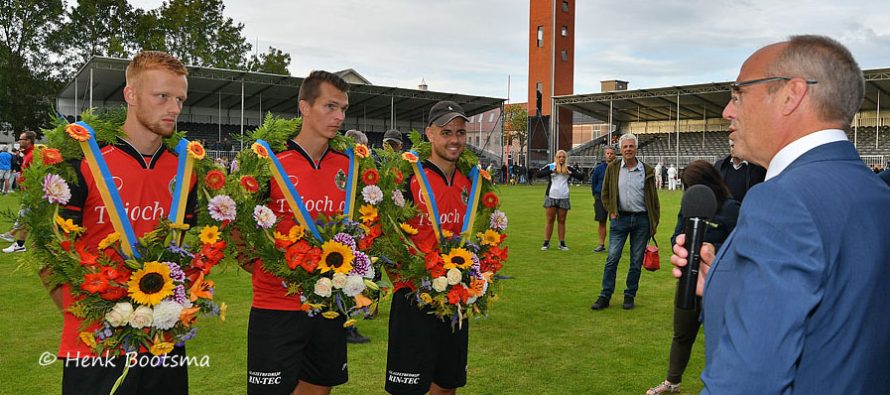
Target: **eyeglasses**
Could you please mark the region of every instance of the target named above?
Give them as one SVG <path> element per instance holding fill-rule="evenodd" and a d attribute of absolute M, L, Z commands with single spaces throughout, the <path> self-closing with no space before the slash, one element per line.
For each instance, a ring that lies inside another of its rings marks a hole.
<path fill-rule="evenodd" d="M 732 91 L 737 92 L 739 91 L 741 87 L 759 84 L 768 82 L 777 81 L 789 81 L 795 78 L 802 78 L 800 77 L 785 77 L 777 76 L 775 77 L 769 77 L 751 80 L 732 83 L 730 86 Z M 814 80 L 805 79 L 804 81 L 809 85 L 818 83 L 818 81 Z"/>

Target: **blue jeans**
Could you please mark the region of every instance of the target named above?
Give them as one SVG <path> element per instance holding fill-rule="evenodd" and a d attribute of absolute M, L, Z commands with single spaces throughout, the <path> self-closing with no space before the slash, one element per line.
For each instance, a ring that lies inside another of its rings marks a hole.
<path fill-rule="evenodd" d="M 614 291 L 618 265 L 621 258 L 627 237 L 630 236 L 630 265 L 626 281 L 624 296 L 635 297 L 638 288 L 644 252 L 650 235 L 650 229 L 647 213 L 641 213 L 620 215 L 615 219 L 610 220 L 610 230 L 608 254 L 603 275 L 601 296 L 610 299 Z"/>

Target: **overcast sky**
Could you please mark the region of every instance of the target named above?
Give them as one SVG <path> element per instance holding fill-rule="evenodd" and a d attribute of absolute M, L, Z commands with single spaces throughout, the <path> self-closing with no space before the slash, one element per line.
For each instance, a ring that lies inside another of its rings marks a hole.
<path fill-rule="evenodd" d="M 425 78 L 430 90 L 508 98 L 508 75 L 511 79 L 510 102 L 525 102 L 527 97 L 529 5 L 528 0 L 326 0 L 226 0 L 226 15 L 244 24 L 243 34 L 262 52 L 273 46 L 291 54 L 291 74 L 304 77 L 313 69 L 339 70 L 353 68 L 376 85 L 414 88 Z M 600 92 L 599 81 L 611 79 L 629 80 L 632 89 L 734 80 L 743 61 L 757 48 L 793 34 L 825 34 L 848 45 L 863 69 L 890 67 L 890 0 L 823 0 L 801 1 L 773 0 L 696 0 L 624 1 L 577 0 L 574 94 Z M 136 7 L 147 9 L 159 7 L 161 0 L 130 0 Z"/>

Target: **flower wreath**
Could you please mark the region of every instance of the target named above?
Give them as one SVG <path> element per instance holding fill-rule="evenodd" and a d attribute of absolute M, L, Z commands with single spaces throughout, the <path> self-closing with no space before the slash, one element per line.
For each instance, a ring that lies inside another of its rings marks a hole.
<path fill-rule="evenodd" d="M 261 193 L 270 183 L 289 178 L 277 169 L 274 152 L 285 150 L 287 141 L 300 133 L 301 118 L 285 119 L 270 114 L 246 142 L 250 146 L 237 155 L 238 169 L 226 187 L 241 207 L 250 208 L 239 212 L 235 224 L 240 233 L 241 245 L 237 248 L 252 260 L 259 259 L 267 272 L 282 279 L 289 295 L 300 294 L 300 309 L 312 316 L 319 314 L 331 320 L 342 315 L 348 318 L 344 325 L 349 326 L 355 322 L 354 317 L 363 316 L 376 309 L 379 287 L 373 280 L 378 269 L 377 259 L 373 258 L 375 241 L 382 234 L 378 211 L 388 206 L 384 198 L 385 191 L 393 189 L 380 175 L 368 148 L 340 134 L 330 141 L 331 148 L 343 152 L 352 149 L 356 168 L 354 208 L 349 218 L 342 214 L 305 219 L 316 229 L 317 234 L 299 221 L 284 234 L 276 229 L 281 219 L 266 205 L 269 193 Z"/>
<path fill-rule="evenodd" d="M 466 149 L 459 158 L 457 166 L 463 175 L 468 175 L 476 166 L 481 187 L 474 225 L 467 235 L 456 235 L 443 228 L 442 240 L 431 242 L 417 238 L 418 231 L 406 222 L 420 213 L 414 204 L 404 202 L 404 198 L 399 191 L 393 191 L 392 200 L 397 202 L 398 209 L 383 212 L 384 236 L 380 244 L 387 246 L 380 252 L 389 258 L 387 270 L 402 281 L 408 281 L 413 287 L 412 297 L 418 307 L 429 310 L 442 320 L 450 320 L 453 326 L 460 326 L 464 318 L 476 315 L 486 316 L 489 304 L 496 296 L 496 274 L 507 260 L 508 250 L 503 244 L 506 237 L 507 217 L 499 208 L 499 201 L 489 174 L 477 166 L 478 158 Z M 415 131 L 410 135 L 416 155 L 411 152 L 386 155 L 382 171 L 403 179 L 405 174 L 412 174 L 414 164 L 429 157 L 432 147 Z"/>
<path fill-rule="evenodd" d="M 196 335 L 195 322 L 198 316 L 216 316 L 225 320 L 226 304 L 214 302 L 214 282 L 207 278 L 211 270 L 224 256 L 226 226 L 234 217 L 235 206 L 232 199 L 199 182 L 218 173 L 198 142 L 182 144 L 193 161 L 193 174 L 197 177 L 198 199 L 196 210 L 200 226 L 179 225 L 162 218 L 154 229 L 137 239 L 134 246 L 125 245 L 122 235 L 115 231 L 104 237 L 97 246 L 87 246 L 80 237 L 86 229 L 59 215 L 59 207 L 66 204 L 71 197 L 69 183 L 78 182 L 74 167 L 85 157 L 81 144 L 93 138 L 88 129 L 80 124 L 68 124 L 60 118 L 53 129 L 44 131 L 49 144 L 35 152 L 37 158 L 24 173 L 23 204 L 30 209 L 25 219 L 35 246 L 21 259 L 42 265 L 48 271 L 45 280 L 52 287 L 68 284 L 76 301 L 66 311 L 83 320 L 80 339 L 97 354 L 138 351 L 142 347 L 157 355 L 165 354 Z M 126 114 L 120 110 L 97 115 L 88 111 L 81 115 L 84 123 L 94 128 L 96 143 L 113 144 L 124 135 L 121 127 Z M 179 132 L 164 140 L 170 150 L 179 144 L 185 132 Z M 181 246 L 174 241 L 174 237 L 183 241 Z"/>

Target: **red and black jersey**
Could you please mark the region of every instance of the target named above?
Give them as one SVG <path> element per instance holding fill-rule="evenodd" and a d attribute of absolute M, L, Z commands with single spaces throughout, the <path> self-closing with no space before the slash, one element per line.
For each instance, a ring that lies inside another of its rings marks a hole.
<path fill-rule="evenodd" d="M 294 141 L 288 140 L 288 148 L 276 155 L 289 178 L 302 198 L 308 212 L 314 220 L 319 214 L 329 215 L 342 213 L 345 207 L 347 179 L 349 159 L 345 154 L 329 148 L 316 163 L 305 150 Z M 287 289 L 282 286 L 283 280 L 265 271 L 259 263 L 253 274 L 253 307 L 265 309 L 295 311 L 300 309 L 299 295 L 286 295 Z M 275 230 L 286 235 L 290 228 L 296 224 L 295 218 L 281 190 L 274 181 L 270 181 L 268 207 L 281 219 Z"/>
<path fill-rule="evenodd" d="M 456 235 L 460 234 L 463 223 L 463 218 L 467 209 L 471 184 L 470 180 L 456 168 L 450 179 L 443 171 L 434 164 L 428 160 L 423 162 L 423 169 L 428 181 L 436 203 L 440 222 L 442 229 L 450 231 Z M 422 181 L 413 175 L 408 180 L 408 198 L 415 203 L 420 214 L 408 221 L 408 224 L 417 229 L 419 233 L 412 239 L 421 240 L 420 244 L 435 245 L 435 234 L 428 214 L 427 207 L 420 190 Z M 397 284 L 395 288 L 402 288 L 405 284 Z"/>
<path fill-rule="evenodd" d="M 179 157 L 162 146 L 151 156 L 145 156 L 124 140 L 119 140 L 118 144 L 104 146 L 101 150 L 122 201 L 126 215 L 132 225 L 135 235 L 139 237 L 155 228 L 160 219 L 169 216 Z M 78 177 L 78 185 L 70 184 L 71 198 L 66 206 L 62 207 L 61 215 L 86 228 L 85 232 L 80 238 L 88 250 L 95 253 L 99 242 L 115 230 L 109 218 L 107 209 L 96 187 L 95 176 L 84 159 L 74 166 Z M 89 355 L 90 351 L 77 336 L 82 330 L 81 321 L 66 311 L 64 315 L 64 324 L 59 356 Z M 196 181 L 193 176 L 186 211 L 186 221 L 194 225 L 194 216 L 196 193 L 194 186 Z M 68 284 L 63 286 L 63 304 L 66 309 L 75 301 Z"/>

